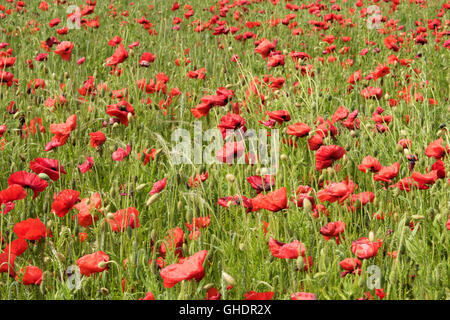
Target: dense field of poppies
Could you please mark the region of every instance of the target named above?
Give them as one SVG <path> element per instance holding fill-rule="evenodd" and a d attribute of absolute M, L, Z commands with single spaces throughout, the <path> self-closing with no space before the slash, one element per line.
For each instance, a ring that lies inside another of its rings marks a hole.
<path fill-rule="evenodd" d="M 114 1 L 76 0 L 21 1 L 7 0 L 0 4 L 0 299 L 376 299 L 449 299 L 449 131 L 450 2 L 439 0 L 265 0 Z M 249 148 L 253 140 L 260 148 Z"/>

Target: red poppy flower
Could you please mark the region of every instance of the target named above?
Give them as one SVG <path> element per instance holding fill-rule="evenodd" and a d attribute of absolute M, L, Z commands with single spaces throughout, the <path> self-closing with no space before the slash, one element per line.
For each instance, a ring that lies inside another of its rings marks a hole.
<path fill-rule="evenodd" d="M 295 240 L 290 243 L 283 243 L 274 239 L 270 236 L 269 243 L 269 247 L 272 255 L 277 258 L 286 259 L 297 259 L 300 255 L 305 257 L 306 253 L 306 248 L 302 242 Z"/>
<path fill-rule="evenodd" d="M 388 186 L 391 188 L 397 188 L 400 190 L 404 191 L 409 192 L 413 189 L 425 190 L 429 188 L 426 184 L 422 184 L 414 180 L 410 177 L 405 177 L 397 182 L 396 184 Z"/>
<path fill-rule="evenodd" d="M 66 61 L 69 61 L 71 57 L 71 53 L 74 46 L 74 44 L 69 41 L 63 41 L 57 45 L 56 50 L 54 50 L 54 53 L 61 56 L 62 59 Z"/>
<path fill-rule="evenodd" d="M 340 236 L 344 231 L 346 226 L 344 222 L 340 221 L 336 221 L 338 222 L 331 222 L 326 225 L 320 229 L 320 233 L 324 236 L 325 240 L 327 241 L 331 238 L 335 237 L 336 243 L 339 244 L 340 242 Z"/>
<path fill-rule="evenodd" d="M 331 203 L 336 202 L 334 201 L 339 201 L 339 203 L 343 203 L 353 192 L 356 186 L 351 180 L 347 180 L 337 183 L 334 182 L 327 185 L 324 189 L 317 192 L 318 199 L 322 202 L 327 201 Z"/>
<path fill-rule="evenodd" d="M 125 61 L 128 57 L 128 53 L 125 49 L 122 43 L 121 42 L 119 46 L 116 50 L 113 55 L 105 60 L 107 66 L 116 66 L 121 63 Z"/>
<path fill-rule="evenodd" d="M 418 172 L 413 172 L 413 175 L 412 173 L 411 178 L 417 182 L 422 185 L 430 185 L 434 184 L 437 180 L 438 179 L 438 175 L 437 170 L 432 170 L 431 172 L 426 174 L 422 174 Z"/>
<path fill-rule="evenodd" d="M 425 155 L 428 157 L 433 157 L 438 160 L 442 158 L 448 153 L 450 152 L 450 146 L 442 146 L 443 141 L 443 137 L 438 139 L 430 143 L 425 150 Z"/>
<path fill-rule="evenodd" d="M 8 272 L 11 277 L 15 277 L 15 273 L 14 268 L 15 268 L 14 264 L 16 257 L 14 254 L 6 253 L 0 253 L 0 273 Z"/>
<path fill-rule="evenodd" d="M 230 164 L 232 164 L 235 158 L 237 159 L 241 158 L 244 153 L 245 149 L 245 147 L 242 141 L 235 142 L 233 141 L 231 142 L 226 142 L 223 147 L 216 152 L 216 159 L 220 162 Z"/>
<path fill-rule="evenodd" d="M 341 268 L 345 270 L 341 273 L 341 277 L 345 277 L 347 274 L 351 273 L 355 274 L 357 271 L 360 275 L 361 271 L 361 269 L 360 269 L 362 264 L 360 260 L 356 258 L 347 258 L 343 260 L 340 263 Z"/>
<path fill-rule="evenodd" d="M 92 147 L 96 148 L 100 146 L 105 143 L 106 139 L 105 135 L 104 133 L 100 131 L 95 131 L 97 132 L 93 132 L 89 133 L 91 139 L 90 143 Z"/>
<path fill-rule="evenodd" d="M 129 155 L 131 151 L 131 146 L 129 145 L 127 145 L 126 150 L 124 149 L 119 147 L 116 151 L 112 153 L 112 157 L 114 161 L 121 161 Z"/>
<path fill-rule="evenodd" d="M 45 226 L 40 220 L 39 218 L 30 218 L 18 223 L 14 225 L 13 231 L 19 238 L 23 238 L 29 240 L 39 240 L 47 235 L 47 230 Z"/>
<path fill-rule="evenodd" d="M 126 231 L 128 227 L 131 227 L 132 229 L 140 227 L 138 216 L 140 215 L 137 209 L 131 206 L 130 208 L 118 210 L 114 215 L 113 219 L 109 219 L 108 222 L 110 223 L 111 227 L 114 232 L 120 232 Z"/>
<path fill-rule="evenodd" d="M 373 202 L 375 198 L 375 194 L 372 192 L 361 192 L 363 193 L 354 194 L 352 195 L 350 203 L 351 203 L 350 210 L 354 211 L 365 205 L 370 202 Z M 355 208 L 354 204 L 358 204 L 357 205 Z"/>
<path fill-rule="evenodd" d="M 86 157 L 86 161 L 82 164 L 78 166 L 79 169 L 81 173 L 85 173 L 90 170 L 93 166 L 94 165 L 94 161 L 92 157 Z"/>
<path fill-rule="evenodd" d="M 93 193 L 90 198 L 84 198 L 78 203 L 72 207 L 76 209 L 80 212 L 77 214 L 78 224 L 84 227 L 87 227 L 93 224 L 98 218 L 95 211 L 100 212 L 101 204 L 101 197 L 99 193 Z"/>
<path fill-rule="evenodd" d="M 287 127 L 287 134 L 290 135 L 298 137 L 303 137 L 308 136 L 309 132 L 311 131 L 311 127 L 308 125 L 304 123 L 296 123 Z"/>
<path fill-rule="evenodd" d="M 46 158 L 37 158 L 30 162 L 30 169 L 36 173 L 38 174 L 43 173 L 47 174 L 51 180 L 55 181 L 59 179 L 61 173 L 66 174 L 68 173 L 64 170 L 63 166 L 60 166 L 58 160 Z"/>
<path fill-rule="evenodd" d="M 287 208 L 287 190 L 285 186 L 281 188 L 273 191 L 265 195 L 261 193 L 255 197 L 251 199 L 251 207 L 249 211 L 252 212 L 258 211 L 262 209 L 268 210 L 272 212 L 276 212 L 281 210 Z"/>
<path fill-rule="evenodd" d="M 320 171 L 321 170 L 328 167 L 332 166 L 333 162 L 343 157 L 346 152 L 345 149 L 340 146 L 332 145 L 328 145 L 330 146 L 321 146 L 317 151 L 315 155 L 316 163 L 316 169 Z"/>
<path fill-rule="evenodd" d="M 189 231 L 193 231 L 197 229 L 205 228 L 209 226 L 211 222 L 211 218 L 209 214 L 208 216 L 204 217 L 201 217 L 193 218 L 192 223 L 190 224 L 186 222 L 185 224 Z"/>
<path fill-rule="evenodd" d="M 220 300 L 221 296 L 221 295 L 218 290 L 218 289 L 213 287 L 213 288 L 208 289 L 206 299 L 204 300 Z"/>
<path fill-rule="evenodd" d="M 262 39 L 257 46 L 254 51 L 256 53 L 260 54 L 264 59 L 268 57 L 271 51 L 272 51 L 275 49 L 277 41 L 271 42 L 267 39 Z"/>
<path fill-rule="evenodd" d="M 159 272 L 164 281 L 164 288 L 171 288 L 179 282 L 185 280 L 189 280 L 196 279 L 194 280 L 199 281 L 204 277 L 205 273 L 203 265 L 205 259 L 208 253 L 208 250 L 202 250 L 187 258 L 182 261 L 182 262 L 170 265 L 164 268 Z"/>
<path fill-rule="evenodd" d="M 144 52 L 141 56 L 140 60 L 139 61 L 139 65 L 143 67 L 147 67 L 151 64 L 150 63 L 154 62 L 156 55 L 154 55 L 150 52 Z"/>
<path fill-rule="evenodd" d="M 34 194 L 32 199 L 34 199 L 38 196 L 40 192 L 44 191 L 48 187 L 48 182 L 42 179 L 37 175 L 33 173 L 29 173 L 25 171 L 19 171 L 10 175 L 8 182 L 9 185 L 12 185 L 16 184 L 21 186 L 24 188 L 28 188 L 32 189 Z"/>
<path fill-rule="evenodd" d="M 387 65 L 383 65 L 379 63 L 377 67 L 374 72 L 369 73 L 371 74 L 374 81 L 375 81 L 379 78 L 381 78 L 390 73 L 390 69 Z"/>
<path fill-rule="evenodd" d="M 367 99 L 374 98 L 378 99 L 379 100 L 381 99 L 383 92 L 381 88 L 375 88 L 371 86 L 367 86 L 369 87 L 363 89 L 361 92 L 361 96 L 362 96 Z"/>
<path fill-rule="evenodd" d="M 400 164 L 396 161 L 395 163 L 387 167 L 383 167 L 379 170 L 378 174 L 373 176 L 374 181 L 381 181 L 389 183 L 392 181 L 390 180 L 394 178 L 398 175 L 399 171 Z"/>
<path fill-rule="evenodd" d="M 72 131 L 75 130 L 77 123 L 77 117 L 75 114 L 68 117 L 65 123 L 55 124 L 50 124 L 50 132 L 54 134 L 53 138 L 45 147 L 45 151 L 49 151 L 57 147 L 64 145 L 69 137 Z"/>
<path fill-rule="evenodd" d="M 360 165 L 358 165 L 358 169 L 365 173 L 367 169 L 368 170 L 372 172 L 379 172 L 382 168 L 382 167 L 379 161 L 375 158 L 370 156 L 366 156 Z"/>
<path fill-rule="evenodd" d="M 21 238 L 19 238 L 12 241 L 5 247 L 4 251 L 5 253 L 8 252 L 16 256 L 20 256 L 21 255 L 26 251 L 28 247 L 28 243 L 25 239 Z"/>
<path fill-rule="evenodd" d="M 144 298 L 139 298 L 139 300 L 155 300 L 154 296 L 152 292 L 147 292 Z"/>
<path fill-rule="evenodd" d="M 445 169 L 445 165 L 443 161 L 441 160 L 436 160 L 436 162 L 431 166 L 431 170 L 436 170 L 438 178 L 441 179 L 443 179 L 444 178 L 446 174 Z"/>
<path fill-rule="evenodd" d="M 242 133 L 247 131 L 246 130 L 245 124 L 246 122 L 240 115 L 232 113 L 227 113 L 226 115 L 222 117 L 218 127 L 222 135 L 223 139 L 225 139 L 228 135 L 232 133 L 236 130 L 241 129 Z"/>
<path fill-rule="evenodd" d="M 128 126 L 128 113 L 131 113 L 133 117 L 135 115 L 135 111 L 132 105 L 126 101 L 124 100 L 123 100 L 116 104 L 110 105 L 107 106 L 107 108 L 106 112 L 109 116 L 115 117 L 119 120 L 122 125 Z"/>
<path fill-rule="evenodd" d="M 176 228 L 169 230 L 168 234 L 165 238 L 161 245 L 159 252 L 162 257 L 165 257 L 167 250 L 172 249 L 174 249 L 176 255 L 181 255 L 182 251 L 181 251 L 184 240 L 184 233 L 183 231 L 180 227 L 176 227 Z"/>
<path fill-rule="evenodd" d="M 289 112 L 285 110 L 278 110 L 271 112 L 267 112 L 267 116 L 268 115 L 270 119 L 274 120 L 278 123 L 281 124 L 284 122 L 290 121 L 291 119 Z"/>
<path fill-rule="evenodd" d="M 253 176 L 247 177 L 247 182 L 251 185 L 253 189 L 255 189 L 258 194 L 262 192 L 263 191 L 269 191 L 274 187 L 275 183 L 275 178 L 270 175 L 265 175 L 264 177 L 258 176 Z"/>
<path fill-rule="evenodd" d="M 367 259 L 376 256 L 378 252 L 378 249 L 382 246 L 383 242 L 383 241 L 379 239 L 375 242 L 371 242 L 368 238 L 364 237 L 363 237 L 354 242 L 353 240 L 351 248 L 353 254 L 356 254 L 359 259 Z"/>
<path fill-rule="evenodd" d="M 292 301 L 293 300 L 317 300 L 317 296 L 313 293 L 305 292 L 297 292 L 290 295 Z"/>
<path fill-rule="evenodd" d="M 82 275 L 89 277 L 93 274 L 97 273 L 102 272 L 108 268 L 107 263 L 109 260 L 109 256 L 102 251 L 99 251 L 94 253 L 86 255 L 78 259 L 76 262 L 79 268 Z"/>
<path fill-rule="evenodd" d="M 220 206 L 228 208 L 231 205 L 241 205 L 241 204 L 246 208 L 251 208 L 251 200 L 253 200 L 244 196 L 236 195 L 234 196 L 229 196 L 221 198 L 219 198 L 217 202 Z"/>
<path fill-rule="evenodd" d="M 244 294 L 244 300 L 271 300 L 274 294 L 274 292 L 260 292 L 250 291 Z"/>
<path fill-rule="evenodd" d="M 138 160 L 142 160 L 141 156 L 143 156 L 143 159 L 142 161 L 144 166 L 149 163 L 150 159 L 155 160 L 155 156 L 160 152 L 156 149 L 152 148 L 149 153 L 148 150 L 149 149 L 144 149 L 140 154 L 139 152 L 137 156 Z"/>
<path fill-rule="evenodd" d="M 161 192 L 166 186 L 167 182 L 167 178 L 163 178 L 163 179 L 157 182 L 155 182 L 150 192 L 148 193 L 151 195 Z"/>
<path fill-rule="evenodd" d="M 65 189 L 60 192 L 55 198 L 55 199 L 52 204 L 52 212 L 56 214 L 59 217 L 63 217 L 73 208 L 76 203 L 80 201 L 79 197 L 80 193 L 77 191 L 69 189 Z"/>
<path fill-rule="evenodd" d="M 18 200 L 25 199 L 27 195 L 26 191 L 25 191 L 21 185 L 13 184 L 14 185 L 10 185 L 7 189 L 3 190 L 0 191 L 0 205 L 5 203 L 12 202 Z"/>
<path fill-rule="evenodd" d="M 43 272 L 40 268 L 31 265 L 21 269 L 18 276 L 16 276 L 16 281 L 21 281 L 23 285 L 40 285 L 42 281 L 43 276 Z"/>

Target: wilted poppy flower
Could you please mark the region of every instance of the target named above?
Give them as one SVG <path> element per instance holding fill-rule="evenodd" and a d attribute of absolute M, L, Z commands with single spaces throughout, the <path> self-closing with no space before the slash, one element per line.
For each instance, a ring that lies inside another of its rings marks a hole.
<path fill-rule="evenodd" d="M 58 180 L 60 176 L 60 173 L 66 174 L 68 173 L 64 170 L 63 166 L 59 165 L 59 164 L 58 160 L 54 159 L 44 158 L 37 158 L 30 162 L 30 169 L 36 173 L 38 174 L 43 173 L 47 174 L 50 179 L 54 181 Z"/>
<path fill-rule="evenodd" d="M 192 223 L 190 224 L 186 222 L 185 224 L 189 231 L 193 231 L 197 229 L 205 228 L 209 226 L 211 222 L 211 218 L 209 215 L 205 217 L 201 217 L 193 218 Z"/>
<path fill-rule="evenodd" d="M 374 181 L 381 181 L 389 183 L 392 181 L 390 180 L 394 178 L 398 175 L 399 171 L 400 164 L 396 161 L 395 163 L 387 167 L 383 167 L 379 170 L 378 174 L 373 176 Z"/>
<path fill-rule="evenodd" d="M 24 268 L 22 268 L 16 277 L 16 281 L 21 281 L 23 285 L 40 285 L 42 281 L 43 276 L 43 272 L 40 268 L 31 265 Z"/>
<path fill-rule="evenodd" d="M 161 270 L 160 274 L 164 281 L 164 288 L 171 288 L 179 282 L 185 280 L 189 280 L 196 279 L 194 280 L 199 281 L 204 277 L 205 273 L 203 266 L 204 261 L 208 253 L 208 250 L 202 250 L 187 258 L 182 261 L 182 262 L 170 265 Z"/>
<path fill-rule="evenodd" d="M 176 227 L 176 228 L 169 230 L 168 235 L 161 244 L 159 252 L 162 257 L 166 256 L 167 250 L 174 249 L 176 255 L 181 255 L 182 251 L 181 251 L 184 239 L 184 233 L 182 229 L 180 227 Z"/>
<path fill-rule="evenodd" d="M 381 88 L 375 88 L 371 86 L 367 86 L 369 87 L 363 89 L 361 92 L 361 96 L 362 96 L 367 99 L 374 98 L 378 99 L 379 100 L 381 99 L 383 92 Z"/>
<path fill-rule="evenodd" d="M 69 61 L 71 57 L 71 53 L 74 46 L 74 44 L 69 41 L 63 41 L 57 45 L 56 50 L 54 50 L 54 53 L 61 56 L 62 59 L 66 61 Z"/>
<path fill-rule="evenodd" d="M 333 162 L 343 157 L 346 152 L 345 149 L 340 146 L 334 145 L 331 145 L 327 146 L 321 146 L 317 151 L 315 155 L 316 163 L 316 169 L 320 171 L 321 170 L 328 167 L 332 166 Z"/>
<path fill-rule="evenodd" d="M 244 294 L 244 300 L 271 300 L 274 294 L 274 292 L 260 292 L 250 291 Z"/>
<path fill-rule="evenodd" d="M 287 134 L 290 135 L 298 137 L 304 137 L 308 135 L 311 130 L 311 127 L 308 125 L 304 123 L 296 123 L 287 127 Z"/>
<path fill-rule="evenodd" d="M 229 196 L 221 198 L 218 199 L 217 204 L 218 204 L 223 207 L 227 207 L 227 208 L 231 205 L 241 205 L 241 204 L 246 208 L 251 208 L 251 199 L 244 196 L 234 195 L 236 196 Z"/>
<path fill-rule="evenodd" d="M 78 259 L 76 262 L 79 268 L 82 275 L 89 277 L 93 274 L 97 273 L 102 272 L 108 268 L 107 262 L 109 261 L 109 256 L 102 251 L 99 251 L 94 253 L 86 255 Z"/>
<path fill-rule="evenodd" d="M 32 189 L 34 194 L 33 199 L 37 197 L 39 193 L 45 190 L 48 186 L 48 182 L 42 179 L 37 175 L 33 173 L 29 173 L 25 171 L 19 171 L 10 175 L 8 182 L 9 185 L 13 185 L 15 184 L 20 185 L 24 188 L 28 188 Z"/>
<path fill-rule="evenodd" d="M 162 180 L 155 182 L 149 194 L 152 195 L 161 192 L 166 186 L 167 182 L 167 178 L 163 178 Z"/>
<path fill-rule="evenodd" d="M 269 243 L 269 247 L 272 255 L 277 258 L 286 259 L 297 259 L 300 255 L 305 257 L 306 253 L 306 248 L 302 242 L 295 240 L 290 243 L 283 243 L 274 239 L 270 236 Z"/>
<path fill-rule="evenodd" d="M 290 300 L 317 300 L 317 296 L 313 293 L 305 292 L 297 292 L 292 294 L 291 294 L 290 298 L 292 299 Z"/>
<path fill-rule="evenodd" d="M 363 237 L 354 242 L 353 240 L 351 248 L 353 254 L 356 254 L 359 259 L 367 259 L 376 256 L 378 252 L 378 249 L 382 246 L 383 242 L 383 241 L 379 239 L 375 242 L 371 242 L 367 237 Z"/>
<path fill-rule="evenodd" d="M 95 131 L 97 132 L 93 132 L 89 133 L 91 139 L 90 143 L 92 147 L 96 148 L 100 146 L 105 143 L 106 139 L 106 138 L 103 132 L 99 131 Z"/>
<path fill-rule="evenodd" d="M 23 238 L 29 240 L 39 240 L 47 235 L 47 230 L 44 224 L 41 222 L 39 218 L 30 218 L 18 223 L 14 225 L 13 231 L 19 238 Z"/>
<path fill-rule="evenodd" d="M 131 151 L 131 146 L 129 145 L 127 145 L 126 150 L 124 149 L 119 147 L 116 151 L 112 153 L 112 157 L 114 161 L 121 161 L 129 155 Z"/>
<path fill-rule="evenodd" d="M 59 217 L 63 217 L 73 208 L 76 203 L 80 201 L 79 196 L 80 193 L 77 191 L 69 189 L 65 189 L 67 190 L 62 190 L 55 198 L 52 204 L 52 212 L 56 214 Z"/>
<path fill-rule="evenodd" d="M 281 188 L 270 192 L 265 195 L 261 193 L 255 197 L 251 199 L 252 207 L 247 211 L 253 212 L 258 211 L 264 209 L 268 210 L 272 212 L 276 212 L 281 210 L 287 208 L 287 190 L 285 186 Z"/>
<path fill-rule="evenodd" d="M 269 191 L 274 187 L 275 183 L 275 178 L 270 175 L 264 175 L 264 177 L 258 176 L 253 176 L 247 177 L 247 182 L 251 185 L 253 189 L 255 189 L 257 193 L 261 193 L 263 191 Z"/>
<path fill-rule="evenodd" d="M 113 218 L 108 220 L 110 224 L 113 231 L 116 232 L 122 231 L 120 232 L 126 231 L 129 226 L 133 229 L 140 226 L 138 217 L 139 213 L 137 209 L 131 206 L 130 208 L 118 210 L 117 212 L 113 214 Z"/>

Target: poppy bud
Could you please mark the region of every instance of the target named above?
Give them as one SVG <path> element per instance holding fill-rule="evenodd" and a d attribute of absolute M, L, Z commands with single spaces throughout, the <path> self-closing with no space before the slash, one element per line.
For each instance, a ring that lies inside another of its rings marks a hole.
<path fill-rule="evenodd" d="M 192 219 L 192 215 L 193 217 L 192 213 L 193 212 L 189 210 L 189 211 L 186 212 L 186 216 L 185 216 L 187 221 L 191 221 Z"/>
<path fill-rule="evenodd" d="M 403 151 L 403 147 L 399 144 L 397 144 L 396 147 L 396 151 L 400 153 L 401 152 Z"/>
<path fill-rule="evenodd" d="M 286 154 L 282 154 L 281 153 L 280 158 L 282 161 L 286 161 L 288 158 Z"/>
<path fill-rule="evenodd" d="M 298 270 L 303 270 L 304 268 L 304 258 L 300 255 L 296 260 L 296 266 Z"/>
<path fill-rule="evenodd" d="M 113 220 L 114 218 L 114 214 L 110 212 L 111 213 L 108 213 L 106 217 L 107 217 L 108 220 Z"/>
<path fill-rule="evenodd" d="M 402 151 L 404 151 L 405 156 L 410 156 L 411 154 L 410 150 L 406 148 Z"/>
<path fill-rule="evenodd" d="M 129 121 L 133 120 L 132 119 L 132 115 L 133 116 L 131 112 L 130 111 L 127 115 L 128 122 Z"/>
<path fill-rule="evenodd" d="M 239 250 L 241 251 L 245 251 L 246 247 L 245 243 L 240 243 L 239 246 Z"/>
<path fill-rule="evenodd" d="M 373 231 L 370 231 L 369 234 L 368 238 L 370 242 L 373 242 L 375 240 L 375 236 Z"/>
<path fill-rule="evenodd" d="M 330 167 L 328 167 L 327 170 L 329 176 L 331 176 L 335 174 L 336 172 L 334 168 Z"/>
<path fill-rule="evenodd" d="M 109 295 L 109 290 L 107 288 L 103 287 L 100 289 L 100 291 L 101 293 L 106 296 L 107 295 Z"/>
<path fill-rule="evenodd" d="M 412 215 L 411 218 L 415 220 L 423 220 L 426 218 L 422 215 Z"/>
<path fill-rule="evenodd" d="M 227 174 L 226 176 L 226 180 L 231 183 L 235 181 L 235 176 L 232 174 Z"/>
<path fill-rule="evenodd" d="M 234 288 L 235 284 L 235 279 L 230 275 L 223 271 L 222 272 L 222 277 L 226 284 L 229 285 L 233 286 Z"/>
<path fill-rule="evenodd" d="M 203 290 L 208 290 L 214 287 L 214 284 L 213 283 L 210 283 L 206 284 L 204 287 L 203 285 Z"/>
<path fill-rule="evenodd" d="M 434 221 L 439 221 L 441 218 L 442 217 L 440 213 L 438 214 L 434 217 Z"/>
<path fill-rule="evenodd" d="M 350 136 L 354 138 L 358 136 L 358 132 L 354 131 L 356 130 L 351 130 L 350 132 Z"/>
<path fill-rule="evenodd" d="M 136 191 L 139 191 L 143 189 L 147 184 L 145 183 L 143 184 L 141 184 L 136 187 Z"/>
<path fill-rule="evenodd" d="M 56 255 L 56 256 L 58 259 L 60 261 L 64 263 L 66 261 L 66 257 L 61 253 L 57 252 Z"/>
<path fill-rule="evenodd" d="M 157 238 L 157 234 L 156 229 L 152 229 L 150 235 L 150 237 L 151 241 L 155 242 Z"/>
<path fill-rule="evenodd" d="M 47 229 L 48 228 L 51 228 L 53 224 L 53 220 L 48 220 L 46 224 Z"/>
<path fill-rule="evenodd" d="M 107 264 L 105 261 L 103 261 L 99 263 L 98 266 L 98 267 L 102 269 L 106 268 Z"/>
<path fill-rule="evenodd" d="M 110 189 L 109 193 L 112 198 L 116 197 L 115 196 L 115 189 L 113 185 Z"/>
<path fill-rule="evenodd" d="M 311 201 L 307 198 L 304 198 L 303 201 L 303 206 L 304 210 L 306 213 L 310 213 L 312 210 L 312 205 Z"/>
<path fill-rule="evenodd" d="M 395 188 L 393 192 L 394 197 L 397 197 L 399 194 L 399 190 L 400 192 L 399 188 Z"/>
<path fill-rule="evenodd" d="M 52 260 L 47 256 L 45 256 L 43 260 L 44 262 L 44 264 L 46 264 L 50 261 Z"/>
<path fill-rule="evenodd" d="M 118 122 L 114 122 L 114 124 L 112 126 L 113 129 L 119 126 L 119 123 Z"/>
<path fill-rule="evenodd" d="M 326 272 L 320 272 L 316 273 L 313 277 L 315 279 L 317 279 L 327 274 Z"/>
<path fill-rule="evenodd" d="M 260 168 L 257 168 L 255 171 L 256 175 L 260 175 L 261 171 Z"/>
<path fill-rule="evenodd" d="M 147 199 L 146 206 L 149 206 L 153 203 L 157 201 L 160 196 L 160 193 L 155 193 L 157 194 L 153 194 L 148 200 Z"/>
<path fill-rule="evenodd" d="M 401 136 L 405 137 L 408 136 L 408 134 L 407 130 L 403 129 L 399 131 L 400 135 Z"/>
<path fill-rule="evenodd" d="M 40 173 L 38 174 L 39 178 L 49 181 L 50 179 L 48 175 L 44 173 Z"/>

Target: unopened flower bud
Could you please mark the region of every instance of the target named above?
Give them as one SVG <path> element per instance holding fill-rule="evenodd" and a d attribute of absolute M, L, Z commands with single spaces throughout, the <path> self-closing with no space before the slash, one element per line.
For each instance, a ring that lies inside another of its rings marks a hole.
<path fill-rule="evenodd" d="M 160 196 L 160 193 L 155 193 L 157 194 L 153 194 L 148 200 L 147 199 L 146 206 L 149 206 L 153 203 L 157 201 Z"/>
<path fill-rule="evenodd" d="M 145 183 L 143 184 L 139 184 L 141 185 L 136 186 L 136 191 L 139 191 L 146 187 L 148 185 Z"/>
<path fill-rule="evenodd" d="M 369 237 L 368 237 L 370 242 L 373 242 L 375 240 L 375 236 L 373 231 L 370 231 L 369 233 Z"/>
<path fill-rule="evenodd" d="M 232 174 L 227 174 L 226 177 L 227 181 L 232 183 L 233 182 L 235 181 L 235 176 Z"/>
<path fill-rule="evenodd" d="M 102 269 L 106 268 L 107 264 L 105 261 L 103 261 L 99 263 L 98 266 L 98 267 Z"/>
<path fill-rule="evenodd" d="M 222 272 L 222 277 L 226 284 L 229 285 L 233 286 L 234 288 L 235 284 L 235 279 L 230 275 L 223 271 Z"/>
<path fill-rule="evenodd" d="M 289 158 L 288 157 L 286 154 L 282 154 L 281 153 L 280 158 L 282 161 L 285 161 Z"/>
<path fill-rule="evenodd" d="M 48 181 L 50 180 L 49 176 L 47 174 L 43 173 L 39 173 L 38 176 L 42 179 Z"/>
<path fill-rule="evenodd" d="M 100 289 L 100 291 L 101 293 L 106 296 L 107 295 L 109 295 L 109 290 L 107 288 L 103 287 Z"/>

